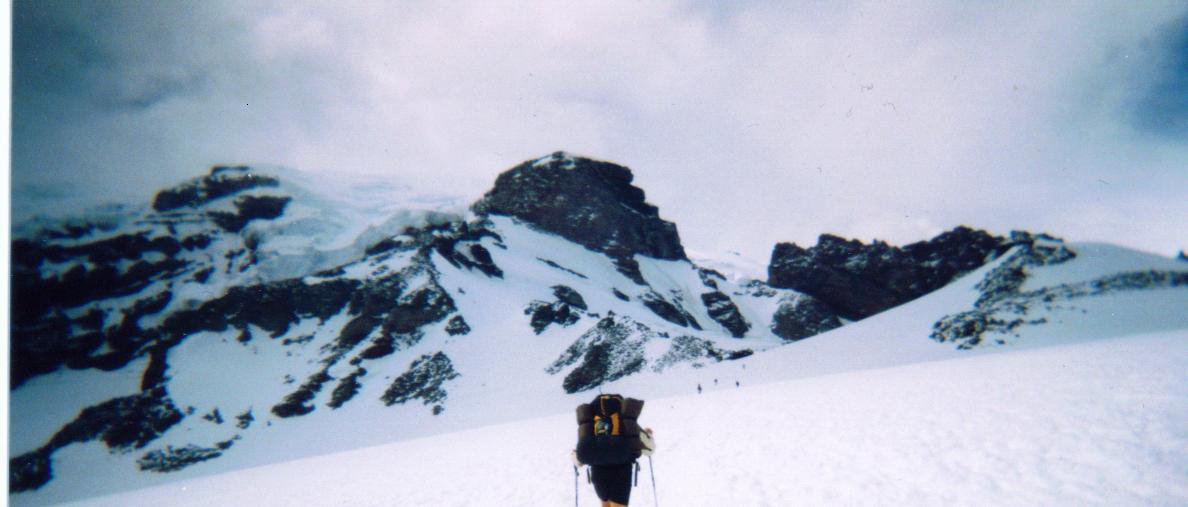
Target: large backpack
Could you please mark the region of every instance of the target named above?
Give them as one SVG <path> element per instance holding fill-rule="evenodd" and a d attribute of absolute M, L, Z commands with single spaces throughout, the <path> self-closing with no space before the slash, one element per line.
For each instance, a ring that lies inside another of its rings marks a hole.
<path fill-rule="evenodd" d="M 579 405 L 576 411 L 578 426 L 577 458 L 583 464 L 599 466 L 630 464 L 640 457 L 643 444 L 640 439 L 640 427 L 637 421 L 643 407 L 644 401 L 625 397 L 615 394 L 606 394 L 597 396 L 591 403 Z"/>

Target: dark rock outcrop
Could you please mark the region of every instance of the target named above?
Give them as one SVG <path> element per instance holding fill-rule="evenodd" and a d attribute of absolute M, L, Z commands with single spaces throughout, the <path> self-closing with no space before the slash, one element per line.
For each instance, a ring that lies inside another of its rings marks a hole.
<path fill-rule="evenodd" d="M 414 238 L 412 242 L 406 242 L 406 246 L 419 246 L 423 254 L 434 251 L 454 267 L 477 270 L 492 278 L 503 278 L 503 272 L 495 263 L 489 251 L 477 242 L 486 237 L 494 238 L 497 242 L 501 238 L 487 227 L 490 222 L 480 221 L 475 223 L 455 222 L 430 226 L 420 229 L 410 229 L 405 231 L 404 235 Z M 468 248 L 459 250 L 459 246 L 463 243 L 469 244 Z"/>
<path fill-rule="evenodd" d="M 447 392 L 443 387 L 446 382 L 460 376 L 447 356 L 443 352 L 438 352 L 433 355 L 423 355 L 412 363 L 407 371 L 397 377 L 381 397 L 385 405 L 402 404 L 415 399 L 420 399 L 424 405 L 434 404 L 433 414 L 440 414 L 442 410 L 442 404 L 447 398 Z"/>
<path fill-rule="evenodd" d="M 551 374 L 556 374 L 576 363 L 580 364 L 563 378 L 562 387 L 568 393 L 575 393 L 596 387 L 642 370 L 646 364 L 642 345 L 654 336 L 653 332 L 643 324 L 611 315 L 604 318 L 575 341 L 546 371 Z"/>
<path fill-rule="evenodd" d="M 53 477 L 51 457 L 52 451 L 44 448 L 10 459 L 9 467 L 9 487 L 10 493 L 16 493 L 35 490 L 49 482 Z"/>
<path fill-rule="evenodd" d="M 423 326 L 440 321 L 456 310 L 453 300 L 443 288 L 430 278 L 425 284 L 405 294 L 405 281 L 432 272 L 427 266 L 415 264 L 404 270 L 377 278 L 366 283 L 351 296 L 350 313 L 356 316 L 344 326 L 339 337 L 327 347 L 334 354 L 324 361 L 332 365 L 379 329 L 379 334 L 354 362 L 365 359 L 377 359 L 417 343 L 423 335 L 419 329 Z"/>
<path fill-rule="evenodd" d="M 236 427 L 240 429 L 245 429 L 249 428 L 251 424 L 254 420 L 254 417 L 250 409 L 236 416 Z"/>
<path fill-rule="evenodd" d="M 140 470 L 161 473 L 177 471 L 185 468 L 191 465 L 219 457 L 234 444 L 234 439 L 216 443 L 215 447 L 202 447 L 191 444 L 180 448 L 168 446 L 164 449 L 151 451 L 136 461 Z"/>
<path fill-rule="evenodd" d="M 248 166 L 217 166 L 212 168 L 208 175 L 167 190 L 160 191 L 153 200 L 153 207 L 156 211 L 165 212 L 187 207 L 197 207 L 219 198 L 224 197 L 248 189 L 258 187 L 277 187 L 280 181 L 272 177 L 255 174 Z"/>
<path fill-rule="evenodd" d="M 729 352 L 726 357 L 727 360 L 736 360 L 745 358 L 750 356 L 754 354 L 754 351 L 750 349 L 742 349 Z"/>
<path fill-rule="evenodd" d="M 565 303 L 572 307 L 583 311 L 588 309 L 587 305 L 581 295 L 575 290 L 567 286 L 562 285 L 552 286 L 554 294 L 558 301 Z"/>
<path fill-rule="evenodd" d="M 656 207 L 645 202 L 645 192 L 631 184 L 633 176 L 629 169 L 612 163 L 573 157 L 559 151 L 546 159 L 525 162 L 503 173 L 497 178 L 494 188 L 471 207 L 475 212 L 484 215 L 503 215 L 515 217 L 544 231 L 559 235 L 593 250 L 605 253 L 616 258 L 627 259 L 636 254 L 662 259 L 687 259 L 675 225 L 660 218 Z"/>
<path fill-rule="evenodd" d="M 319 288 L 307 293 L 299 289 L 308 285 L 298 280 L 230 289 L 226 295 L 204 303 L 203 308 L 169 312 L 165 324 L 149 329 L 140 328 L 141 317 L 166 311 L 171 301 L 169 286 L 190 281 L 205 283 L 216 270 L 211 262 L 231 252 L 209 252 L 205 255 L 180 257 L 188 251 L 208 249 L 221 233 L 216 221 L 241 221 L 278 216 L 289 197 L 240 195 L 235 202 L 240 211 L 217 220 L 203 213 L 177 211 L 254 187 L 278 185 L 275 179 L 258 177 L 245 168 L 216 168 L 211 175 L 158 194 L 157 208 L 166 212 L 149 214 L 134 222 L 123 223 L 127 230 L 121 234 L 113 234 L 121 225 L 68 228 L 71 235 L 46 231 L 13 242 L 13 364 L 11 381 L 17 388 L 29 378 L 63 367 L 116 370 L 148 351 L 175 344 L 197 330 L 223 330 L 228 322 L 246 330 L 245 321 L 275 331 L 288 327 L 280 322 L 294 322 L 308 304 L 323 304 Z M 100 311 L 97 302 L 136 295 L 139 299 L 125 309 Z M 237 248 L 238 255 L 226 255 L 228 273 L 235 258 L 247 259 L 240 272 L 254 262 L 255 252 Z M 209 227 L 207 231 L 180 236 L 175 226 L 182 223 Z M 92 304 L 82 318 L 68 319 L 65 315 Z M 237 236 L 233 241 L 251 247 L 254 242 Z M 46 268 L 47 262 L 63 265 L 56 268 Z"/>
<path fill-rule="evenodd" d="M 447 333 L 451 336 L 465 335 L 471 333 L 471 328 L 464 318 L 460 315 L 456 315 L 449 320 L 445 328 Z"/>
<path fill-rule="evenodd" d="M 361 360 L 373 360 L 388 356 L 396 351 L 396 337 L 390 334 L 377 336 L 368 347 L 363 350 L 357 357 Z M 415 341 L 419 341 L 418 337 Z"/>
<path fill-rule="evenodd" d="M 708 288 L 716 290 L 718 289 L 718 281 L 725 281 L 726 277 L 721 273 L 713 269 L 697 267 L 698 275 L 703 284 Z"/>
<path fill-rule="evenodd" d="M 224 420 L 218 408 L 216 407 L 209 413 L 202 416 L 203 419 L 216 424 L 223 424 Z"/>
<path fill-rule="evenodd" d="M 610 313 L 575 340 L 545 371 L 550 374 L 557 375 L 572 367 L 562 380 L 562 388 L 570 394 L 591 389 L 641 371 L 650 365 L 645 350 L 654 348 L 648 343 L 659 340 L 667 343 L 667 351 L 652 362 L 649 367 L 654 371 L 659 372 L 682 363 L 693 363 L 694 368 L 702 365 L 700 361 L 707 360 L 716 362 L 744 358 L 754 353 L 750 349 L 728 350 L 717 346 L 705 339 L 684 335 L 669 339 L 667 334 L 656 332 L 646 325 L 628 317 Z"/>
<path fill-rule="evenodd" d="M 250 221 L 258 219 L 270 220 L 280 217 L 291 198 L 286 196 L 259 196 L 245 195 L 235 199 L 234 204 L 237 209 L 236 213 L 221 211 L 209 211 L 208 215 L 214 223 L 224 230 L 231 232 L 240 232 Z"/>
<path fill-rule="evenodd" d="M 1032 313 L 1037 307 L 1050 310 L 1063 303 L 1114 292 L 1176 288 L 1188 288 L 1188 271 L 1139 271 L 1123 272 L 1084 282 L 1056 285 L 1028 291 L 1021 290 L 1030 275 L 1030 268 L 1066 262 L 1077 255 L 1060 241 L 1046 236 L 1034 237 L 1024 233 L 1014 233 L 1013 237 L 1018 247 L 975 286 L 980 294 L 972 309 L 945 317 L 934 323 L 930 337 L 939 342 L 956 344 L 958 349 L 970 349 L 984 343 L 988 335 L 998 335 L 998 343 L 1005 343 L 1005 335 L 1016 333 L 1021 327 L 1045 324 L 1048 318 Z"/>
<path fill-rule="evenodd" d="M 49 447 L 56 449 L 70 443 L 77 443 L 100 439 L 111 449 L 118 450 L 143 447 L 171 427 L 181 421 L 184 416 L 174 405 L 163 388 L 156 388 L 144 393 L 116 399 L 83 410 L 74 421 L 68 424 L 51 439 Z"/>
<path fill-rule="evenodd" d="M 395 306 L 391 307 L 383 323 L 383 331 L 387 334 L 407 334 L 417 331 L 423 326 L 440 321 L 456 310 L 453 300 L 445 290 L 435 283 L 424 286 L 400 298 Z"/>
<path fill-rule="evenodd" d="M 636 284 L 645 286 L 649 285 L 641 273 L 638 261 L 633 256 L 623 255 L 613 255 L 612 259 L 616 269 L 620 273 Z"/>
<path fill-rule="evenodd" d="M 341 380 L 332 393 L 331 399 L 327 405 L 333 409 L 339 408 L 354 397 L 359 391 L 361 384 L 358 379 L 367 374 L 367 370 L 361 367 L 358 367 L 348 375 Z"/>
<path fill-rule="evenodd" d="M 530 324 L 536 334 L 540 334 L 551 324 L 557 324 L 563 326 L 568 326 L 576 323 L 587 308 L 585 301 L 579 293 L 570 287 L 559 285 L 553 287 L 555 302 L 533 301 L 525 308 L 524 313 L 531 316 Z"/>
<path fill-rule="evenodd" d="M 324 384 L 332 379 L 325 369 L 314 374 L 294 392 L 290 394 L 280 403 L 272 407 L 271 412 L 279 417 L 284 418 L 305 415 L 313 411 L 315 407 L 310 403 L 322 388 Z"/>
<path fill-rule="evenodd" d="M 847 319 L 861 319 L 911 300 L 944 286 L 955 278 L 981 266 L 990 259 L 1008 250 L 1012 242 L 983 232 L 965 227 L 959 227 L 929 240 L 899 248 L 877 241 L 871 245 L 826 234 L 820 237 L 816 246 L 806 249 L 790 243 L 778 243 L 773 251 L 768 282 L 773 287 L 791 289 L 813 296 Z"/>
<path fill-rule="evenodd" d="M 780 292 L 774 289 L 765 282 L 758 280 L 750 280 L 741 286 L 741 290 L 733 292 L 736 296 L 750 296 L 758 298 L 770 298 L 778 296 Z"/>
<path fill-rule="evenodd" d="M 137 231 L 97 240 L 91 242 L 59 244 L 48 237 L 33 240 L 27 239 L 14 239 L 12 254 L 14 263 L 27 269 L 36 269 L 44 262 L 63 262 L 83 258 L 94 264 L 111 264 L 121 260 L 136 260 L 151 252 L 158 252 L 167 256 L 175 255 L 184 249 L 203 248 L 202 243 L 209 243 L 209 237 L 202 235 L 184 238 L 181 242 L 171 236 L 153 236 L 145 231 Z"/>
<path fill-rule="evenodd" d="M 118 340 L 128 338 L 135 322 L 142 316 L 159 312 L 169 301 L 168 292 L 159 292 L 139 300 L 122 313 L 124 322 L 107 334 L 101 328 L 106 314 L 94 308 L 82 317 L 73 321 L 65 316 L 66 312 L 92 302 L 137 294 L 160 282 L 185 272 L 190 262 L 170 257 L 151 261 L 140 259 L 145 252 L 173 251 L 169 241 L 151 240 L 142 235 L 124 235 L 117 238 L 71 248 L 79 262 L 59 276 L 43 276 L 38 267 L 49 251 L 57 250 L 57 246 L 25 241 L 14 242 L 14 257 L 12 277 L 12 357 L 11 382 L 15 388 L 32 376 L 52 372 L 65 363 L 83 367 L 93 352 L 105 341 L 118 345 Z M 82 263 L 82 258 L 102 260 L 91 260 L 89 266 Z M 125 250 L 146 247 L 142 253 Z M 138 259 L 129 263 L 120 259 Z"/>
<path fill-rule="evenodd" d="M 1028 268 L 1032 267 L 1059 264 L 1075 258 L 1076 254 L 1065 246 L 1063 241 L 1044 235 L 1037 238 L 1028 233 L 1016 231 L 1012 233 L 1012 244 L 1017 246 L 1016 251 L 986 275 L 976 286 L 980 294 L 979 298 L 975 305 L 989 303 L 1017 294 L 1028 277 Z"/>
<path fill-rule="evenodd" d="M 305 318 L 316 318 L 323 322 L 342 309 L 357 293 L 360 284 L 357 280 L 336 279 L 309 285 L 299 278 L 251 286 L 231 288 L 221 297 L 208 301 L 196 309 L 177 312 L 170 315 L 162 326 L 164 332 L 177 336 L 184 336 L 200 331 L 222 331 L 231 326 L 242 330 L 250 323 L 268 332 L 273 337 L 279 337 L 289 330 L 290 326 Z"/>
<path fill-rule="evenodd" d="M 698 330 L 703 329 L 693 316 L 678 306 L 668 301 L 654 292 L 648 292 L 640 297 L 640 301 L 649 309 L 658 316 L 668 321 L 678 325 L 691 327 Z"/>
<path fill-rule="evenodd" d="M 672 339 L 669 350 L 654 363 L 651 369 L 656 372 L 661 372 L 670 367 L 681 363 L 693 362 L 695 368 L 701 364 L 695 361 L 704 359 L 717 362 L 740 359 L 752 355 L 753 351 L 749 349 L 731 350 L 725 350 L 717 348 L 709 341 L 704 339 L 686 335 L 681 335 Z"/>
<path fill-rule="evenodd" d="M 577 322 L 580 318 L 580 314 L 571 309 L 570 306 L 562 302 L 547 303 L 540 301 L 533 301 L 525 310 L 525 314 L 531 316 L 530 321 L 530 325 L 536 334 L 541 334 L 551 324 L 555 323 L 562 326 L 568 326 Z"/>
<path fill-rule="evenodd" d="M 841 322 L 829 307 L 811 296 L 803 295 L 790 295 L 782 299 L 771 324 L 771 331 L 776 335 L 789 342 L 802 339 L 842 326 Z"/>
<path fill-rule="evenodd" d="M 702 294 L 701 298 L 708 311 L 709 316 L 731 332 L 732 336 L 741 339 L 750 328 L 750 324 L 744 319 L 740 311 L 733 301 L 725 294 L 719 291 L 715 291 Z"/>
<path fill-rule="evenodd" d="M 88 442 L 99 438 L 113 453 L 142 448 L 184 418 L 184 414 L 174 406 L 164 388 L 159 387 L 140 394 L 114 399 L 85 409 L 71 422 L 62 428 L 41 448 L 10 460 L 10 492 L 28 491 L 39 488 L 52 479 L 52 454 L 70 444 Z"/>
<path fill-rule="evenodd" d="M 586 275 L 565 267 L 551 260 L 537 257 L 537 260 L 544 263 L 549 266 L 554 268 L 568 273 L 583 279 L 589 279 Z"/>
<path fill-rule="evenodd" d="M 1074 258 L 1075 254 L 1062 243 L 1049 237 L 1043 237 L 1043 242 L 1038 245 L 1030 234 L 1017 232 L 1012 235 L 1019 247 L 976 284 L 979 296 L 971 310 L 947 316 L 934 323 L 930 337 L 939 342 L 952 342 L 957 344 L 959 349 L 969 349 L 982 343 L 984 335 L 991 332 L 1000 333 L 1012 332 L 1022 325 L 1037 325 L 1045 322 L 1043 318 L 1027 319 L 1027 313 L 1037 294 L 1022 294 L 1021 289 L 1029 276 L 1028 269 L 1035 266 L 1058 264 Z M 1040 296 L 1050 303 L 1057 297 L 1053 294 Z"/>

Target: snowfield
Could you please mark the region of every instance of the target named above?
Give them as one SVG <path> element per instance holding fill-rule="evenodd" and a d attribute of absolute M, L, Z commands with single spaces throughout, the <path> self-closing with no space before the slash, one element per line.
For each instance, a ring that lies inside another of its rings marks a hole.
<path fill-rule="evenodd" d="M 737 388 L 731 386 L 696 394 L 649 400 L 640 421 L 655 429 L 659 448 L 654 458 L 658 498 L 664 505 L 1188 505 L 1188 385 L 1183 382 L 1188 363 L 1187 331 L 1179 330 L 850 372 Z M 182 481 L 71 505 L 377 505 L 568 505 L 574 501 L 574 474 L 567 455 L 575 440 L 573 415 L 565 413 Z M 631 505 L 654 505 L 646 461 Z M 598 505 L 584 477 L 578 487 L 582 505 Z"/>

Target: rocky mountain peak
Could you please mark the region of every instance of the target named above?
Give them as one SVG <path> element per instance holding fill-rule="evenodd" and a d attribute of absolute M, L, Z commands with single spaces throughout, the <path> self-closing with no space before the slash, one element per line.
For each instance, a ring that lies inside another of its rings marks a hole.
<path fill-rule="evenodd" d="M 687 258 L 675 225 L 660 218 L 656 207 L 646 202 L 644 190 L 632 185 L 633 176 L 629 168 L 612 163 L 579 157 L 563 152 L 557 152 L 548 156 L 524 162 L 499 175 L 493 188 L 471 207 L 480 215 L 507 215 L 528 223 L 542 230 L 559 235 L 593 250 L 624 258 L 639 254 L 655 258 L 674 260 Z"/>
<path fill-rule="evenodd" d="M 214 166 L 206 176 L 196 178 L 180 185 L 158 192 L 153 201 L 153 209 L 159 212 L 166 212 L 188 207 L 198 207 L 217 199 L 238 193 L 245 190 L 258 187 L 277 187 L 280 181 L 273 177 L 259 174 L 247 166 Z"/>
<path fill-rule="evenodd" d="M 792 289 L 811 295 L 831 308 L 840 316 L 850 319 L 861 319 L 911 300 L 945 285 L 958 276 L 981 266 L 989 259 L 1006 251 L 1016 240 L 996 237 L 986 232 L 962 226 L 941 234 L 929 240 L 898 247 L 879 241 L 868 244 L 822 233 L 816 245 L 807 249 L 791 243 L 780 243 L 775 246 L 769 268 L 769 283 L 774 287 Z"/>

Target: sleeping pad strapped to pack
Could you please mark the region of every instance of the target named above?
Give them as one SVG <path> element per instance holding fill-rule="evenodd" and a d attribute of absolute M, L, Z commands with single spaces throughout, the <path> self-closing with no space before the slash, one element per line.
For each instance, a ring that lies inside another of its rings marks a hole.
<path fill-rule="evenodd" d="M 576 411 L 578 426 L 577 458 L 581 463 L 595 466 L 618 465 L 634 462 L 639 457 L 644 446 L 640 438 L 641 430 L 637 420 L 642 410 L 644 401 L 613 394 L 597 396 L 591 403 L 579 405 Z"/>

